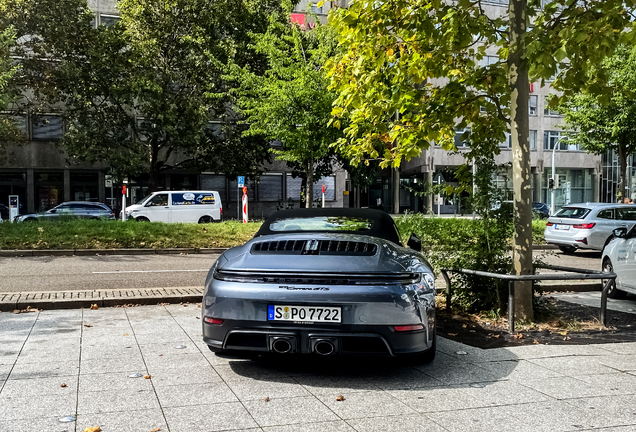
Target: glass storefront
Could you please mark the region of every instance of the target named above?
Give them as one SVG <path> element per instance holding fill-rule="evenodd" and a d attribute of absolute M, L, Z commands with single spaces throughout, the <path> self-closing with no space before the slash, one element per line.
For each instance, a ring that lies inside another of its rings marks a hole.
<path fill-rule="evenodd" d="M 554 199 L 555 211 L 565 205 L 576 203 L 581 203 L 593 201 L 593 191 L 591 169 L 578 169 L 556 168 L 555 173 L 558 178 L 558 186 L 555 190 Z M 553 192 L 548 187 L 548 180 L 552 175 L 551 169 L 547 169 L 543 171 L 542 186 L 542 201 L 552 207 L 551 197 Z"/>
<path fill-rule="evenodd" d="M 70 186 L 71 190 L 70 197 L 72 201 L 99 201 L 98 182 L 98 172 L 88 173 L 82 173 L 70 172 Z"/>
<path fill-rule="evenodd" d="M 64 196 L 64 188 L 63 171 L 58 171 L 44 172 L 34 171 L 35 180 L 34 182 L 35 192 L 35 210 L 38 212 L 45 211 L 63 202 Z"/>
<path fill-rule="evenodd" d="M 9 195 L 19 195 L 19 208 L 20 214 L 27 213 L 27 204 L 26 181 L 26 172 L 4 172 L 0 174 L 0 204 L 7 206 L 9 205 Z"/>

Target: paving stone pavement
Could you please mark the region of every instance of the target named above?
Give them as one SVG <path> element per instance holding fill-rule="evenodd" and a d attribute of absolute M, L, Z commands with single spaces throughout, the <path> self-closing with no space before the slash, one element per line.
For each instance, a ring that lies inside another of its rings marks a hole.
<path fill-rule="evenodd" d="M 282 432 L 411 431 L 427 432 L 462 431 L 569 431 L 598 430 L 618 432 L 636 431 L 636 342 L 598 345 L 536 345 L 484 350 L 439 338 L 438 357 L 431 365 L 411 365 L 368 358 L 340 359 L 287 358 L 244 360 L 221 358 L 210 352 L 201 340 L 200 310 L 195 303 L 118 308 L 56 310 L 25 313 L 0 313 L 0 432 L 27 431 L 80 431 L 99 425 L 104 432 L 278 431 Z M 62 423 L 58 420 L 69 415 L 77 418 L 74 422 Z"/>

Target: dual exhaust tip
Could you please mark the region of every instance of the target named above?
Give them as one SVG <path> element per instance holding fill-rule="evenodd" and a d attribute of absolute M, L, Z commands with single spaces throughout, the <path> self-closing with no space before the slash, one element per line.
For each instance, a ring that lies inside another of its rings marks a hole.
<path fill-rule="evenodd" d="M 279 354 L 298 353 L 298 347 L 297 338 L 294 336 L 269 336 L 269 342 L 270 350 Z M 337 338 L 318 338 L 312 337 L 310 340 L 310 352 L 320 355 L 327 356 L 338 352 L 339 342 Z"/>

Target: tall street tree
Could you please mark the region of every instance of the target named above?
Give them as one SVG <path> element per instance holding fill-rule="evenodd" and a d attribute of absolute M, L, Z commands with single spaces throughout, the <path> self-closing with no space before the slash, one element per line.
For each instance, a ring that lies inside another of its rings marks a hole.
<path fill-rule="evenodd" d="M 574 131 L 567 133 L 567 140 L 580 144 L 588 153 L 603 154 L 609 151 L 614 151 L 618 156 L 620 170 L 619 183 L 616 195 L 616 200 L 621 201 L 626 198 L 627 160 L 628 156 L 636 152 L 636 48 L 629 46 L 621 46 L 616 51 L 614 55 L 604 61 L 596 68 L 590 71 L 591 77 L 599 73 L 607 76 L 609 80 L 607 91 L 600 95 L 587 93 L 579 93 L 558 108 L 565 117 L 565 127 Z"/>
<path fill-rule="evenodd" d="M 237 79 L 243 82 L 236 101 L 249 127 L 247 135 L 262 135 L 271 140 L 281 140 L 283 149 L 273 149 L 277 159 L 286 161 L 305 182 L 305 206 L 311 208 L 313 201 L 313 186 L 316 179 L 330 173 L 336 160 L 334 151 L 330 147 L 341 135 L 340 130 L 330 125 L 332 104 L 336 98 L 335 92 L 328 90 L 329 82 L 323 69 L 328 58 L 334 54 L 337 43 L 331 28 L 319 25 L 309 31 L 301 30 L 297 25 L 271 16 L 267 33 L 254 39 L 256 51 L 267 58 L 268 66 L 265 74 L 261 75 L 248 68 L 236 72 Z"/>
<path fill-rule="evenodd" d="M 551 86 L 562 91 L 562 99 L 570 98 L 577 89 L 601 92 L 605 86 L 605 77 L 599 76 L 590 82 L 587 72 L 619 43 L 633 41 L 634 0 L 592 0 L 581 2 L 569 0 L 510 0 L 507 15 L 488 16 L 480 0 L 393 0 L 384 2 L 356 0 L 346 9 L 339 9 L 329 17 L 338 33 L 343 52 L 329 65 L 333 86 L 339 96 L 332 114 L 351 118 L 339 145 L 355 162 L 369 158 L 383 158 L 382 167 L 398 167 L 402 159 L 411 159 L 434 143 L 448 150 L 455 150 L 453 139 L 456 129 L 470 128 L 472 149 L 465 155 L 470 158 L 499 153 L 497 144 L 505 139 L 505 132 L 510 131 L 512 138 L 515 231 L 513 238 L 513 268 L 515 274 L 532 274 L 531 190 L 528 133 L 528 105 L 529 81 L 545 80 L 556 74 Z M 531 284 L 519 284 L 515 298 L 516 314 L 521 319 L 533 319 Z M 384 143 L 383 151 L 375 150 L 378 142 Z M 491 62 L 489 55 L 498 57 L 499 61 Z"/>
<path fill-rule="evenodd" d="M 10 16 L 21 28 L 26 41 L 21 47 L 29 72 L 23 84 L 32 89 L 37 103 L 62 106 L 68 129 L 62 141 L 70 157 L 91 162 L 105 161 L 122 177 L 147 173 L 151 190 L 158 188 L 160 172 L 173 168 L 208 169 L 232 174 L 237 172 L 251 176 L 259 175 L 264 160 L 268 158 L 268 142 L 261 137 L 243 138 L 231 105 L 227 82 L 224 78 L 232 64 L 250 64 L 259 71 L 264 59 L 249 48 L 248 32 L 264 32 L 267 27 L 266 15 L 281 8 L 276 0 L 267 0 L 258 4 L 245 0 L 221 0 L 213 2 L 201 0 L 121 0 L 116 3 L 122 19 L 112 26 L 90 27 L 91 13 L 83 0 L 3 0 L 13 5 Z"/>
<path fill-rule="evenodd" d="M 0 31 L 0 112 L 6 111 L 18 96 L 10 84 L 12 79 L 18 71 L 19 68 L 11 57 L 11 49 L 15 43 L 15 29 L 8 27 Z M 14 119 L 7 115 L 0 115 L 0 156 L 8 143 L 20 141 L 22 137 L 19 128 Z"/>

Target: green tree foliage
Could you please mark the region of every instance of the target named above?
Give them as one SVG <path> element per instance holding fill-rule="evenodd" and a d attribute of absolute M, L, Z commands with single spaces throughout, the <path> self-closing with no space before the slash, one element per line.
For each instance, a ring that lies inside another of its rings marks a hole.
<path fill-rule="evenodd" d="M 417 156 L 434 142 L 447 150 L 455 150 L 453 139 L 456 129 L 471 128 L 472 148 L 466 154 L 467 158 L 499 153 L 498 143 L 504 140 L 505 132 L 510 130 L 513 144 L 513 176 L 515 196 L 514 272 L 520 275 L 532 272 L 530 170 L 528 138 L 528 81 L 545 80 L 556 74 L 552 86 L 561 91 L 563 100 L 579 90 L 601 92 L 605 89 L 607 76 L 599 75 L 590 80 L 589 71 L 619 43 L 633 41 L 634 33 L 631 29 L 635 5 L 634 0 L 593 0 L 582 2 L 567 0 L 540 1 L 510 0 L 507 15 L 487 16 L 480 0 L 393 0 L 384 2 L 356 0 L 346 9 L 339 9 L 329 17 L 339 36 L 343 50 L 329 65 L 333 87 L 339 95 L 332 114 L 337 118 L 346 117 L 350 120 L 337 146 L 357 163 L 369 158 L 383 158 L 382 167 L 397 167 L 402 160 Z M 531 290 L 523 289 L 516 302 L 518 315 L 532 319 Z M 488 54 L 499 56 L 499 62 L 482 62 Z"/>
<path fill-rule="evenodd" d="M 0 112 L 5 111 L 15 100 L 17 96 L 14 90 L 10 85 L 10 81 L 18 71 L 19 67 L 15 65 L 13 60 L 10 56 L 10 51 L 15 42 L 15 30 L 11 27 L 0 31 Z M 0 155 L 8 142 L 14 142 L 21 139 L 21 134 L 17 125 L 11 117 L 5 115 L 0 117 Z"/>
<path fill-rule="evenodd" d="M 318 25 L 312 31 L 303 31 L 296 25 L 272 15 L 267 33 L 263 36 L 256 35 L 254 40 L 256 51 L 267 58 L 269 69 L 262 75 L 248 68 L 236 72 L 238 78 L 243 83 L 237 101 L 249 126 L 248 135 L 262 135 L 271 140 L 281 140 L 282 148 L 273 150 L 277 159 L 286 161 L 296 174 L 302 177 L 305 184 L 305 201 L 308 208 L 312 207 L 314 179 L 330 174 L 336 157 L 330 146 L 342 133 L 329 125 L 331 108 L 336 96 L 334 92 L 328 90 L 329 81 L 322 68 L 329 57 L 334 54 L 337 43 L 330 27 Z"/>
<path fill-rule="evenodd" d="M 603 62 L 596 68 L 591 71 L 589 75 L 602 74 L 608 77 L 607 91 L 600 95 L 580 92 L 559 107 L 559 111 L 565 115 L 565 127 L 575 130 L 567 133 L 568 140 L 578 143 L 589 153 L 602 154 L 612 149 L 618 156 L 620 168 L 620 179 L 616 198 L 621 201 L 625 187 L 628 156 L 636 151 L 636 51 L 633 47 L 621 46 L 616 51 L 614 55 Z"/>
<path fill-rule="evenodd" d="M 268 159 L 268 143 L 260 136 L 244 138 L 232 111 L 228 85 L 224 77 L 232 64 L 251 65 L 256 70 L 262 69 L 263 58 L 250 49 L 246 32 L 265 31 L 267 13 L 281 9 L 275 0 L 260 2 L 225 0 L 211 2 L 200 0 L 121 0 L 116 3 L 122 19 L 113 26 L 90 27 L 91 13 L 84 0 L 2 0 L 7 2 L 10 20 L 19 25 L 23 35 L 36 35 L 21 47 L 28 73 L 22 83 L 33 89 L 38 104 L 63 105 L 67 128 L 63 143 L 71 157 L 92 162 L 107 161 L 120 176 L 148 173 L 151 189 L 156 189 L 160 172 L 175 167 L 213 170 L 231 175 L 238 173 L 254 177 L 260 174 L 263 161 Z"/>

